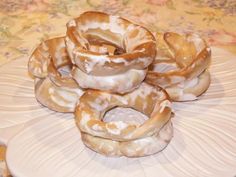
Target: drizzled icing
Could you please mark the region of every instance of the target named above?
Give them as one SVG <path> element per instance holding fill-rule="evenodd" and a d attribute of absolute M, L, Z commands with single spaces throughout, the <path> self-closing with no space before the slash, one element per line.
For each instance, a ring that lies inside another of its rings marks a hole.
<path fill-rule="evenodd" d="M 103 66 L 106 62 L 110 62 L 109 57 L 108 59 L 107 55 L 93 55 L 85 53 L 78 51 L 74 51 L 74 54 L 75 58 L 83 57 L 87 57 L 90 59 L 85 59 L 87 60 L 83 61 L 85 63 L 85 68 L 87 73 L 90 73 L 94 68 L 97 65 Z M 76 60 L 75 62 L 79 65 L 81 61 L 82 60 Z"/>
<path fill-rule="evenodd" d="M 90 130 L 88 126 L 87 125 L 87 121 L 88 123 L 91 119 L 91 118 L 90 114 L 89 114 L 84 111 L 82 111 L 81 116 L 84 118 L 82 119 L 81 120 L 81 125 L 84 125 L 82 127 L 89 131 Z"/>
<path fill-rule="evenodd" d="M 147 84 L 143 83 L 140 85 L 140 89 L 137 89 L 130 93 L 130 97 L 129 97 L 131 101 L 132 104 L 135 104 L 137 98 L 139 97 L 143 99 L 144 99 L 149 95 L 154 92 L 156 92 L 153 89 L 153 87 L 151 87 Z M 157 99 L 155 98 L 153 97 L 153 99 Z M 158 92 L 157 90 L 156 94 Z"/>
<path fill-rule="evenodd" d="M 172 100 L 179 101 L 195 100 L 200 95 L 209 87 L 210 78 L 207 74 L 202 74 L 207 68 L 211 58 L 211 51 L 204 40 L 199 35 L 195 34 L 179 34 L 170 32 L 166 32 L 163 36 L 164 41 L 156 41 L 162 43 L 162 45 L 167 47 L 167 51 L 161 51 L 160 47 L 161 57 L 156 56 L 156 64 L 153 66 L 152 71 L 148 72 L 146 79 L 147 83 L 153 83 L 162 87 L 165 88 Z M 202 75 L 201 79 L 198 78 Z M 183 60 L 189 60 L 186 62 Z M 203 82 L 199 82 L 200 79 Z"/>
<path fill-rule="evenodd" d="M 72 74 L 75 80 L 78 82 L 81 87 L 86 88 L 91 88 L 103 90 L 115 90 L 118 92 L 127 92 L 132 90 L 138 86 L 144 78 L 146 74 L 146 70 L 130 70 L 125 73 L 109 76 L 97 76 L 89 75 L 85 73 L 78 68 L 74 68 Z M 130 78 L 129 82 L 127 82 L 127 78 Z"/>
<path fill-rule="evenodd" d="M 144 127 L 148 126 L 149 121 L 145 121 L 147 117 L 142 118 L 137 121 L 131 119 L 131 116 L 128 121 L 126 115 L 124 119 L 119 117 L 115 118 L 113 117 L 110 119 L 103 117 L 107 110 L 111 109 L 117 106 L 132 107 L 130 108 L 136 109 L 148 115 L 150 114 L 150 119 L 152 119 L 156 116 L 152 116 L 152 113 L 156 113 L 162 111 L 165 107 L 170 106 L 167 96 L 164 91 L 148 84 L 142 83 L 135 91 L 123 95 L 115 94 L 104 92 L 99 92 L 95 91 L 91 90 L 86 93 L 81 100 L 79 106 L 80 111 L 86 110 L 92 119 L 88 122 L 81 121 L 83 119 L 83 115 L 79 113 L 77 118 L 80 120 L 77 125 L 84 127 L 82 124 L 86 123 L 89 130 L 84 130 L 88 133 L 91 133 L 95 136 L 110 138 L 114 135 L 117 140 L 121 138 L 125 140 L 131 139 L 139 136 L 143 136 Z M 171 110 L 165 113 L 165 118 L 163 119 L 169 120 L 170 117 L 169 114 Z M 145 102 L 147 102 L 151 107 L 145 111 L 141 109 L 144 109 L 148 106 Z M 148 131 L 152 133 L 158 131 L 158 128 Z M 141 134 L 137 133 L 140 128 Z M 162 124 L 166 122 L 162 121 L 159 123 Z M 157 107 L 154 105 L 160 105 L 161 105 Z M 158 125 L 159 128 L 163 126 Z M 98 92 L 94 94 L 93 92 Z"/>
<path fill-rule="evenodd" d="M 84 93 L 80 88 L 76 89 L 60 88 L 61 87 L 53 86 L 52 83 L 50 88 L 49 86 L 48 92 L 52 101 L 61 106 L 66 107 L 75 107 L 76 103 L 77 102 L 79 97 Z M 48 79 L 43 82 L 50 82 L 49 79 Z"/>
<path fill-rule="evenodd" d="M 144 151 L 144 154 L 150 154 L 154 152 L 157 152 L 161 150 L 165 147 L 166 147 L 168 143 L 171 139 L 173 135 L 173 128 L 171 122 L 168 122 L 161 130 L 158 135 L 157 135 L 153 137 L 149 137 L 155 141 L 155 143 L 149 143 L 152 142 L 151 140 L 147 141 L 148 140 L 147 138 L 145 142 L 144 138 L 137 142 L 141 145 L 144 146 L 145 143 L 146 145 L 143 151 Z"/>
<path fill-rule="evenodd" d="M 133 29 L 128 31 L 127 32 L 124 37 L 124 42 L 126 50 L 128 53 L 134 50 L 138 45 L 150 42 L 154 42 L 154 40 L 148 33 L 148 31 L 141 27 L 136 25 L 136 26 L 131 28 Z M 133 31 L 135 31 L 138 33 L 134 36 L 132 36 Z"/>
<path fill-rule="evenodd" d="M 84 73 L 81 73 L 84 77 L 79 77 L 75 78 L 79 85 L 86 88 L 95 88 L 95 84 L 97 89 L 123 93 L 128 92 L 137 87 L 143 80 L 146 74 L 146 70 L 153 60 L 155 56 L 155 52 L 150 49 L 155 49 L 155 37 L 145 28 L 130 22 L 118 16 L 110 15 L 103 13 L 87 12 L 75 19 L 76 23 L 76 28 L 69 28 L 67 32 L 69 38 L 75 37 L 80 45 L 76 46 L 69 45 L 73 40 L 68 43 L 68 52 L 72 58 L 73 62 L 77 68 Z M 92 45 L 101 45 L 103 44 L 107 44 L 122 50 L 121 54 L 116 55 L 116 54 L 107 52 L 106 48 L 99 47 L 97 48 Z M 98 82 L 99 77 L 105 81 L 103 84 L 102 81 Z M 84 81 L 85 75 L 89 80 L 88 82 Z M 131 82 L 127 82 L 127 78 L 131 78 Z M 101 77 L 99 76 L 106 76 L 109 78 Z M 97 36 L 93 39 L 89 39 L 95 36 Z M 139 69 L 134 72 L 133 73 L 134 69 Z M 117 79 L 119 84 L 116 85 Z M 86 46 L 82 44 L 86 42 Z M 123 76 L 129 73 L 129 75 Z M 92 76 L 88 78 L 88 75 Z M 94 84 L 90 83 L 94 81 Z"/>
<path fill-rule="evenodd" d="M 102 111 L 106 109 L 108 107 L 109 103 L 104 101 L 103 103 L 102 100 L 101 101 L 98 97 L 94 102 L 89 102 L 89 105 L 94 109 L 101 112 Z"/>
<path fill-rule="evenodd" d="M 124 26 L 123 28 L 122 25 L 118 16 L 114 16 L 110 15 L 109 19 L 109 23 L 104 22 L 100 22 L 94 21 L 91 19 L 92 20 L 86 23 L 87 24 L 80 25 L 80 30 L 84 31 L 85 32 L 89 29 L 99 29 L 97 28 L 104 30 L 108 30 L 114 33 L 121 34 L 122 36 L 125 32 Z"/>
<path fill-rule="evenodd" d="M 29 70 L 33 75 L 35 78 L 35 93 L 38 101 L 49 108 L 56 111 L 61 112 L 73 112 L 76 105 L 80 96 L 83 94 L 83 90 L 78 86 L 77 88 L 75 81 L 73 86 L 70 85 L 66 86 L 63 79 L 62 83 L 64 84 L 59 83 L 61 78 L 64 79 L 72 80 L 69 74 L 71 70 L 70 68 L 71 64 L 69 60 L 69 57 L 66 52 L 64 37 L 57 37 L 59 38 L 54 38 L 46 41 L 42 43 L 36 48 L 31 57 L 29 61 Z M 31 71 L 33 68 L 33 74 Z"/>
<path fill-rule="evenodd" d="M 151 60 L 146 58 L 141 58 L 141 57 L 134 60 L 130 61 L 128 61 L 123 58 L 116 58 L 111 61 L 114 63 L 122 63 L 126 66 L 131 65 L 135 63 L 139 63 L 137 62 L 143 63 L 144 67 L 145 67 L 149 65 Z"/>
<path fill-rule="evenodd" d="M 128 124 L 123 122 L 124 121 L 113 121 L 115 122 L 110 122 L 106 124 L 106 129 L 107 129 L 109 133 L 116 135 L 122 134 L 121 133 L 121 131 L 128 127 Z M 115 125 L 116 128 L 110 128 L 109 125 Z"/>

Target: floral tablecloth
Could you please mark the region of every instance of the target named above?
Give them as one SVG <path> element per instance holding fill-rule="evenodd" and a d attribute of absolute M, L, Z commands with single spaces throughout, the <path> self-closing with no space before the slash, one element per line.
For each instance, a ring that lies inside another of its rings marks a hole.
<path fill-rule="evenodd" d="M 176 1 L 172 0 L 17 0 L 0 0 L 0 65 L 16 59 L 29 56 L 34 48 L 40 41 L 57 36 L 61 36 L 65 34 L 66 29 L 65 25 L 67 21 L 85 11 L 92 10 L 102 11 L 122 16 L 143 25 L 147 27 L 152 31 L 157 31 L 161 32 L 165 31 L 194 32 L 200 34 L 207 40 L 210 45 L 215 46 L 222 47 L 236 54 L 236 0 L 180 0 Z M 1 174 L 1 166 L 0 171 Z"/>
<path fill-rule="evenodd" d="M 102 11 L 123 16 L 147 27 L 153 31 L 170 31 L 193 32 L 198 33 L 205 37 L 211 45 L 221 46 L 236 53 L 236 0 L 180 0 L 176 1 L 172 0 L 22 0 L 18 1 L 12 0 L 1 0 L 0 3 L 0 64 L 23 56 L 28 57 L 32 50 L 40 41 L 48 38 L 65 34 L 65 25 L 68 20 L 79 15 L 81 13 L 88 10 L 95 10 Z"/>

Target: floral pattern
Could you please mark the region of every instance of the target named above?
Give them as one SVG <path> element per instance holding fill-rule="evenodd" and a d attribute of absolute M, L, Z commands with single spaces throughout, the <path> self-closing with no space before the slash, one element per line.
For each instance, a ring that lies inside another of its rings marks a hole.
<path fill-rule="evenodd" d="M 208 41 L 210 45 L 223 47 L 236 53 L 236 0 L 182 0 L 178 1 L 168 0 L 85 0 L 23 0 L 19 1 L 11 0 L 1 0 L 0 5 L 0 65 L 8 61 L 22 57 L 28 57 L 36 45 L 42 40 L 56 36 L 65 35 L 65 25 L 68 20 L 79 15 L 81 13 L 88 10 L 94 10 L 107 12 L 111 14 L 121 15 L 135 22 L 143 25 L 147 27 L 152 31 L 165 32 L 163 31 L 192 32 L 202 35 Z"/>

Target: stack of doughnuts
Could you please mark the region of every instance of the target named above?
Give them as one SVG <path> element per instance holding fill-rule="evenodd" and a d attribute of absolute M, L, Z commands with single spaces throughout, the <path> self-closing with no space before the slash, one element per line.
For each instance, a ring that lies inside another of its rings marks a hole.
<path fill-rule="evenodd" d="M 167 92 L 173 101 L 188 101 L 197 99 L 197 95 L 198 96 L 205 92 L 208 88 L 210 84 L 210 75 L 207 69 L 210 63 L 211 55 L 211 51 L 209 47 L 203 39 L 199 36 L 195 34 L 185 34 L 183 35 L 171 32 L 168 32 L 163 34 L 156 34 L 157 44 L 157 53 L 156 57 L 154 61 L 150 67 L 145 81 L 151 84 L 158 85 L 166 89 Z"/>
<path fill-rule="evenodd" d="M 174 33 L 167 33 L 155 36 L 147 29 L 120 17 L 100 12 L 88 11 L 67 23 L 67 31 L 65 36 L 47 40 L 43 42 L 35 49 L 30 58 L 28 66 L 29 72 L 35 78 L 35 94 L 38 101 L 43 105 L 55 111 L 62 112 L 74 112 L 76 124 L 81 133 L 81 139 L 87 147 L 101 154 L 108 156 L 116 156 L 139 157 L 153 154 L 165 149 L 173 136 L 171 100 L 180 101 L 193 100 L 208 88 L 210 81 L 209 73 L 207 67 L 210 61 L 210 50 L 205 41 L 196 35 L 181 35 Z M 134 121 L 130 122 L 119 120 L 106 121 L 104 117 L 107 112 L 116 107 L 131 108 L 149 117 L 143 122 Z"/>
<path fill-rule="evenodd" d="M 155 37 L 148 30 L 141 26 L 132 23 L 120 17 L 96 12 L 85 12 L 77 18 L 70 21 L 67 25 L 67 36 L 66 40 L 67 50 L 74 65 L 72 72 L 72 76 L 82 88 L 87 89 L 81 97 L 75 112 L 76 123 L 81 132 L 83 142 L 86 146 L 95 151 L 108 156 L 119 156 L 138 157 L 153 154 L 163 149 L 169 142 L 172 137 L 172 125 L 170 121 L 171 111 L 169 98 L 165 91 L 161 88 L 144 83 L 143 81 L 146 75 L 148 66 L 152 63 L 156 53 L 156 44 Z M 111 109 L 117 107 L 130 107 L 150 117 L 145 123 L 137 125 L 121 121 L 104 122 L 104 114 Z M 167 134 L 167 136 L 160 136 L 163 134 Z"/>
<path fill-rule="evenodd" d="M 74 112 L 77 102 L 84 91 L 81 89 L 71 76 L 70 73 L 72 68 L 72 64 L 70 59 L 67 53 L 65 43 L 64 37 L 59 37 L 44 41 L 34 50 L 29 60 L 28 65 L 28 70 L 31 75 L 34 76 L 35 88 L 35 95 L 37 100 L 43 105 L 55 111 L 62 112 Z"/>
<path fill-rule="evenodd" d="M 87 146 L 95 151 L 108 156 L 121 156 L 136 157 L 150 155 L 158 152 L 167 146 L 172 137 L 173 131 L 170 119 L 171 115 L 171 103 L 167 94 L 162 88 L 143 83 L 138 88 L 131 92 L 123 95 L 94 90 L 89 90 L 81 97 L 80 102 L 75 112 L 77 125 L 81 131 L 82 139 Z M 103 121 L 104 114 L 109 110 L 117 106 L 122 107 L 130 107 L 146 115 L 150 118 L 142 124 L 137 124 L 137 122 L 128 123 L 124 121 L 113 121 L 107 122 Z"/>
<path fill-rule="evenodd" d="M 70 21 L 67 25 L 67 37 L 66 39 L 67 49 L 74 65 L 72 73 L 73 77 L 82 88 L 87 88 L 118 93 L 126 93 L 131 91 L 138 87 L 144 79 L 147 72 L 147 68 L 152 62 L 156 54 L 156 43 L 155 38 L 150 31 L 143 27 L 132 23 L 131 22 L 120 17 L 98 12 L 85 12 L 77 18 Z M 106 45 L 113 47 L 112 51 L 105 47 Z"/>

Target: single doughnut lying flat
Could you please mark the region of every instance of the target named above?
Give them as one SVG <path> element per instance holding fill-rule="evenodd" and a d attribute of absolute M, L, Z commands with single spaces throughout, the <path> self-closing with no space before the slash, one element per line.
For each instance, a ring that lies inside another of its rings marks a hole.
<path fill-rule="evenodd" d="M 172 100 L 176 101 L 180 101 L 195 100 L 200 95 L 207 90 L 210 84 L 210 75 L 206 68 L 210 65 L 211 55 L 211 51 L 204 40 L 196 34 L 190 34 L 182 35 L 175 33 L 168 32 L 163 35 L 161 34 L 157 34 L 157 55 L 155 61 L 149 69 L 147 76 L 145 80 L 146 82 L 151 84 L 158 85 L 166 89 Z"/>
<path fill-rule="evenodd" d="M 100 138 L 103 141 L 109 142 L 103 139 L 109 139 L 112 143 L 117 142 L 126 142 L 132 140 L 134 144 L 136 140 L 145 138 L 149 139 L 153 139 L 158 134 L 163 127 L 170 119 L 171 115 L 171 111 L 169 98 L 166 92 L 161 88 L 144 83 L 142 83 L 139 88 L 136 89 L 132 92 L 122 95 L 111 93 L 94 90 L 88 90 L 81 96 L 80 101 L 76 109 L 75 113 L 76 123 L 78 127 L 82 133 L 87 142 L 87 146 L 89 146 L 89 142 L 93 144 L 97 144 Z M 109 110 L 117 106 L 122 107 L 129 107 L 134 109 L 145 114 L 150 118 L 141 125 L 119 121 L 104 122 L 103 119 L 104 114 Z M 99 152 L 98 148 L 91 148 Z M 145 154 L 147 155 L 152 152 L 149 151 Z M 99 138 L 94 138 L 90 136 L 95 136 Z M 135 157 L 139 155 L 135 153 Z M 108 156 L 111 152 L 107 153 Z M 133 152 L 129 155 L 132 156 Z M 152 136 L 153 138 L 147 138 Z M 119 155 L 116 152 L 115 155 Z"/>
<path fill-rule="evenodd" d="M 34 51 L 31 56 L 29 60 L 28 67 L 29 72 L 35 79 L 35 92 L 36 98 L 40 103 L 49 108 L 55 111 L 62 112 L 74 112 L 75 107 L 77 102 L 79 98 L 83 93 L 83 91 L 73 79 L 70 75 L 71 67 L 72 69 L 72 64 L 68 56 L 65 46 L 65 37 L 60 37 L 58 38 L 54 38 L 41 43 Z"/>
<path fill-rule="evenodd" d="M 150 31 L 145 28 L 138 25 L 134 24 L 129 21 L 117 16 L 109 15 L 105 13 L 90 11 L 92 12 L 86 12 L 82 14 L 77 18 L 70 21 L 67 25 L 67 35 L 66 42 L 67 50 L 72 60 L 72 61 L 80 72 L 84 72 L 86 76 L 89 80 L 93 80 L 95 77 L 100 78 L 93 84 L 89 84 L 87 85 L 83 78 L 78 77 L 74 74 L 73 76 L 79 83 L 83 83 L 82 87 L 86 88 L 90 88 L 116 92 L 119 93 L 126 93 L 136 88 L 143 80 L 146 74 L 146 69 L 152 62 L 156 54 L 156 47 L 155 38 Z M 125 86 L 124 90 L 120 89 L 116 90 L 118 86 L 122 88 L 120 82 L 116 82 L 110 77 L 111 82 L 107 85 L 103 83 L 103 78 L 110 76 L 113 78 L 119 78 L 123 82 L 128 81 L 120 75 L 127 73 L 131 75 L 136 75 L 135 73 L 142 71 L 142 77 L 139 79 L 131 78 L 129 87 Z M 106 49 L 101 45 L 106 44 L 115 47 L 115 52 L 113 53 L 106 52 Z M 97 85 L 106 85 L 102 87 L 97 88 Z M 94 47 L 94 45 L 100 46 L 101 47 Z M 119 54 L 115 54 L 117 50 Z M 97 83 L 101 81 L 101 84 Z M 94 49 L 97 48 L 97 51 Z"/>

